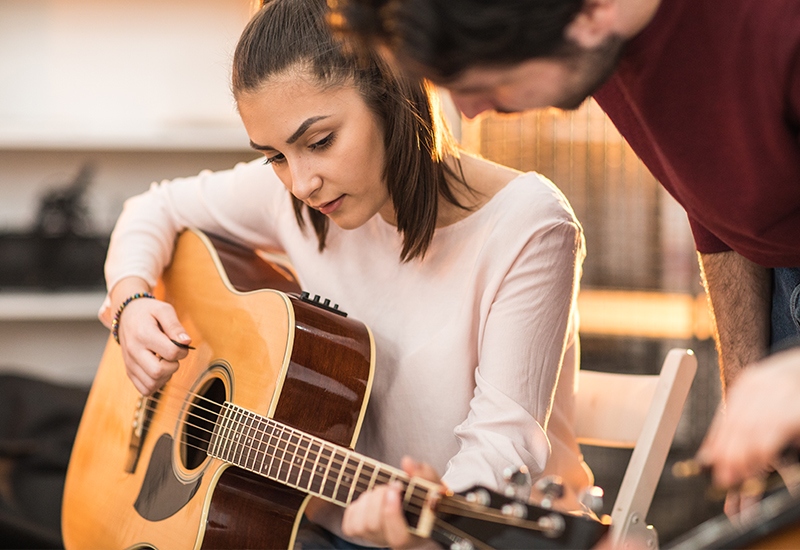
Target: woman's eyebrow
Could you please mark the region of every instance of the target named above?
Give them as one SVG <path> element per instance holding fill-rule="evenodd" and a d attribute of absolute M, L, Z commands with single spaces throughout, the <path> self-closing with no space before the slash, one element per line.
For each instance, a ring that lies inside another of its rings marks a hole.
<path fill-rule="evenodd" d="M 286 143 L 291 145 L 301 137 L 303 133 L 307 131 L 310 126 L 319 121 L 328 118 L 330 115 L 321 115 L 319 116 L 311 117 L 305 120 L 291 136 L 287 139 Z M 250 140 L 250 145 L 253 149 L 261 151 L 266 150 L 277 150 L 273 147 L 268 145 L 260 145 Z"/>
<path fill-rule="evenodd" d="M 298 140 L 305 131 L 313 124 L 328 117 L 330 115 L 322 115 L 320 116 L 310 117 L 304 121 L 286 142 L 288 144 L 292 144 Z"/>

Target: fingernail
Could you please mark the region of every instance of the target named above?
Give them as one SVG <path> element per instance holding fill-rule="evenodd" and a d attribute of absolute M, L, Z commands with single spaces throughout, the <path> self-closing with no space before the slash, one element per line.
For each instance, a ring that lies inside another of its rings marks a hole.
<path fill-rule="evenodd" d="M 188 334 L 184 333 L 183 333 L 178 336 L 179 341 L 180 340 L 185 342 L 191 340 L 190 336 Z"/>

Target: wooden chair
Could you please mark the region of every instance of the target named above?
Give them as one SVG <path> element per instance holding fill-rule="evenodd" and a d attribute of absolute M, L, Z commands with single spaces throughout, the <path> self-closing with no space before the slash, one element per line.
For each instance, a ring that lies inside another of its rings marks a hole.
<path fill-rule="evenodd" d="M 697 368 L 696 358 L 691 350 L 672 349 L 667 355 L 659 375 L 618 374 L 580 370 L 576 400 L 576 433 L 579 443 L 616 448 L 634 448 L 611 513 L 612 522 L 609 533 L 613 548 L 625 549 L 625 541 L 635 538 L 644 541 L 648 548 L 658 549 L 657 532 L 645 520 L 660 477 Z"/>

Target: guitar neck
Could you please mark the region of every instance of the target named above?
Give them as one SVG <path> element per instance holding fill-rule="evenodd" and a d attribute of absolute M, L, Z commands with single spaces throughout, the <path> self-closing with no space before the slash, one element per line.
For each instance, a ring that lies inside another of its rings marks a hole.
<path fill-rule="evenodd" d="M 208 448 L 208 455 L 277 482 L 344 507 L 375 486 L 396 481 L 402 483 L 404 508 L 410 519 L 419 519 L 427 505 L 439 492 L 438 485 L 416 478 L 410 478 L 401 470 L 377 462 L 346 448 L 338 446 L 232 404 L 226 401 L 219 415 Z M 418 524 L 412 531 L 421 534 L 430 530 Z"/>

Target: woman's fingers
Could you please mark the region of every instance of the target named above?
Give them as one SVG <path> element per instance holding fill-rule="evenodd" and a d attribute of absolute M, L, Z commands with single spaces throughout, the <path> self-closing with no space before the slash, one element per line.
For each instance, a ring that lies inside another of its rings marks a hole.
<path fill-rule="evenodd" d="M 440 478 L 435 469 L 426 463 L 418 462 L 407 456 L 404 456 L 401 461 L 401 466 L 403 469 L 409 476 L 421 478 L 436 483 L 440 483 Z"/>
<path fill-rule="evenodd" d="M 412 537 L 408 530 L 408 525 L 404 518 L 400 493 L 402 487 L 398 484 L 393 487 L 389 487 L 384 496 L 383 503 L 383 517 L 382 527 L 387 544 L 392 548 L 402 548 L 412 544 Z"/>
<path fill-rule="evenodd" d="M 394 548 L 401 548 L 407 546 L 412 540 L 402 510 L 400 493 L 401 485 L 398 481 L 390 485 L 383 485 L 367 492 L 362 495 L 346 509 L 342 524 L 342 531 L 346 536 L 360 538 L 380 546 L 388 546 Z"/>
<path fill-rule="evenodd" d="M 387 485 L 382 485 L 364 493 L 345 510 L 341 531 L 347 536 L 360 538 L 380 546 L 388 546 L 392 548 L 410 548 L 421 544 L 424 540 L 410 534 L 403 510 L 402 499 L 403 484 L 397 481 Z M 408 457 L 403 457 L 401 465 L 406 474 L 412 477 L 422 478 L 440 484 L 440 479 L 434 468 L 424 463 L 419 463 Z"/>
<path fill-rule="evenodd" d="M 119 335 L 127 372 L 137 389 L 145 395 L 150 395 L 162 387 L 179 368 L 179 361 L 187 356 L 189 351 L 188 346 L 191 340 L 178 320 L 173 307 L 166 303 L 155 300 L 137 300 L 128 306 L 120 320 Z M 170 332 L 166 333 L 162 327 L 166 326 Z"/>

